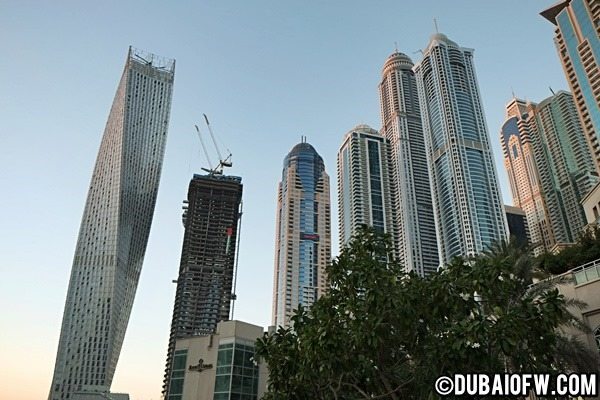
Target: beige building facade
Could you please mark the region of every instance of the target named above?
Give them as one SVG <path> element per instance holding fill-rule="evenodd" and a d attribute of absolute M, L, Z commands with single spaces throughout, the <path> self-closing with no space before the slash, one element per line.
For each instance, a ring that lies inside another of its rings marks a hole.
<path fill-rule="evenodd" d="M 565 274 L 574 277 L 571 283 L 559 286 L 559 291 L 568 299 L 572 299 L 579 300 L 587 305 L 582 309 L 575 308 L 571 311 L 577 316 L 590 328 L 590 332 L 573 331 L 572 334 L 588 347 L 590 351 L 600 355 L 600 259 L 575 268 Z"/>
<path fill-rule="evenodd" d="M 597 224 L 600 219 L 600 182 L 582 199 L 582 205 L 585 213 L 587 224 Z"/>
<path fill-rule="evenodd" d="M 535 122 L 532 127 L 535 104 L 515 98 L 506 105 L 506 118 L 500 133 L 505 167 L 509 180 L 514 205 L 524 211 L 527 220 L 529 240 L 535 255 L 548 251 L 556 242 L 549 220 L 549 215 L 546 201 L 543 195 L 538 167 L 536 162 L 532 135 L 535 135 Z"/>
<path fill-rule="evenodd" d="M 300 305 L 308 308 L 326 291 L 326 265 L 331 261 L 331 221 L 329 176 L 326 172 L 323 160 L 313 147 L 304 140 L 295 145 L 285 158 L 281 181 L 278 188 L 278 200 L 276 220 L 276 236 L 272 318 L 274 326 L 288 326 L 291 318 Z"/>
<path fill-rule="evenodd" d="M 254 357 L 255 343 L 258 338 L 262 337 L 264 332 L 262 327 L 239 321 L 226 321 L 218 323 L 216 333 L 203 336 L 194 336 L 177 340 L 174 353 L 174 360 L 169 385 L 171 389 L 166 400 L 222 400 L 239 399 L 256 400 L 261 398 L 265 391 L 268 372 L 265 363 L 259 363 Z"/>

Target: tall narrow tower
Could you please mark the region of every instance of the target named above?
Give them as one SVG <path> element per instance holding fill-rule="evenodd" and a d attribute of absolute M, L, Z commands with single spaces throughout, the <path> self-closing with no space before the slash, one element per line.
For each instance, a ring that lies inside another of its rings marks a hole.
<path fill-rule="evenodd" d="M 541 15 L 556 26 L 555 35 L 555 42 L 567 80 L 571 89 L 580 121 L 595 163 L 596 169 L 600 174 L 600 22 L 600 2 L 596 0 L 564 0 L 543 11 Z"/>
<path fill-rule="evenodd" d="M 241 178 L 212 173 L 208 175 L 195 175 L 190 183 L 183 218 L 185 230 L 170 335 L 163 389 L 164 399 L 180 398 L 179 388 L 171 388 L 176 340 L 184 337 L 213 334 L 219 321 L 226 321 L 230 319 L 230 307 L 233 296 L 233 283 L 242 192 Z"/>
<path fill-rule="evenodd" d="M 572 95 L 562 90 L 556 94 L 540 102 L 535 111 L 535 120 L 537 133 L 534 143 L 536 151 L 536 161 L 539 166 L 542 189 L 548 205 L 550 220 L 557 245 L 575 242 L 587 223 L 581 201 L 599 180 L 589 150 L 586 145 Z"/>
<path fill-rule="evenodd" d="M 55 367 L 49 399 L 60 400 L 71 398 L 74 392 L 107 392 L 110 388 L 130 315 L 146 249 L 155 206 L 165 146 L 170 111 L 175 62 L 130 48 L 123 73 L 108 118 L 90 185 L 75 252 L 64 312 Z"/>
<path fill-rule="evenodd" d="M 536 104 L 514 98 L 506 106 L 506 120 L 502 126 L 500 136 L 504 159 L 504 164 L 509 180 L 514 205 L 524 211 L 526 218 L 532 248 L 535 256 L 551 249 L 556 242 L 550 219 L 546 196 L 543 194 L 540 176 L 540 169 L 536 160 L 535 145 L 538 141 L 539 136 L 535 120 Z M 545 162 L 543 167 L 548 168 Z"/>
<path fill-rule="evenodd" d="M 507 120 L 500 131 L 506 167 L 513 196 L 514 203 L 525 211 L 534 252 L 551 251 L 557 246 L 561 247 L 577 240 L 586 223 L 581 201 L 598 181 L 597 173 L 583 134 L 582 127 L 578 118 L 572 95 L 564 91 L 560 91 L 538 104 L 525 102 L 515 99 L 507 105 Z"/>
<path fill-rule="evenodd" d="M 339 227 L 340 247 L 346 246 L 361 225 L 373 226 L 376 231 L 389 234 L 392 238 L 396 237 L 396 227 L 391 199 L 390 158 L 390 148 L 388 140 L 375 130 L 366 125 L 358 125 L 346 134 L 339 150 L 337 163 L 338 185 Z"/>
<path fill-rule="evenodd" d="M 412 70 L 413 64 L 410 58 L 404 54 L 395 51 L 385 62 L 382 73 L 382 80 L 379 87 L 382 127 L 382 133 L 390 142 L 393 185 L 394 189 L 392 195 L 395 212 L 397 234 L 394 241 L 399 260 L 409 271 L 413 270 L 422 276 L 435 271 L 439 266 L 438 249 L 425 142 L 415 76 Z"/>
<path fill-rule="evenodd" d="M 307 307 L 313 304 L 323 293 L 326 287 L 325 267 L 331 258 L 330 195 L 329 179 L 322 158 L 311 145 L 303 141 L 293 147 L 284 160 L 282 179 L 279 184 L 277 214 L 273 304 L 273 326 L 288 326 L 294 311 L 300 305 Z"/>
<path fill-rule="evenodd" d="M 501 200 L 496 172 L 473 63 L 473 50 L 461 47 L 443 34 L 438 33 L 433 35 L 423 54 L 423 59 L 414 67 L 425 133 L 441 264 L 446 264 L 455 256 L 473 255 L 482 251 L 494 242 L 507 237 L 507 224 Z"/>

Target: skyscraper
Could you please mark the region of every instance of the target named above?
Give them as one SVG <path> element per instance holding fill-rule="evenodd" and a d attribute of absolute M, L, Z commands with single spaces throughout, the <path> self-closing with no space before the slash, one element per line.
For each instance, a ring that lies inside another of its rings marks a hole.
<path fill-rule="evenodd" d="M 326 288 L 325 268 L 331 257 L 330 194 L 329 177 L 326 172 L 322 158 L 310 144 L 303 141 L 293 147 L 284 160 L 282 179 L 278 187 L 278 200 L 277 211 L 273 305 L 273 326 L 288 326 L 294 310 L 300 305 L 307 307 L 313 304 Z"/>
<path fill-rule="evenodd" d="M 580 232 L 587 223 L 581 201 L 599 180 L 589 150 L 586 145 L 572 95 L 566 91 L 561 91 L 539 103 L 535 110 L 535 119 L 537 134 L 534 138 L 534 145 L 536 152 L 536 160 L 539 170 L 542 188 L 549 212 L 551 226 L 554 233 L 555 243 L 559 245 L 576 241 Z"/>
<path fill-rule="evenodd" d="M 391 200 L 390 173 L 390 149 L 389 142 L 375 130 L 366 125 L 358 125 L 346 134 L 338 153 L 337 168 L 338 182 L 339 226 L 340 248 L 348 244 L 351 238 L 361 225 L 371 226 L 381 233 L 388 233 L 392 238 L 396 236 L 396 228 Z"/>
<path fill-rule="evenodd" d="M 557 245 L 561 247 L 575 241 L 586 223 L 583 209 L 580 202 L 598 181 L 596 171 L 584 137 L 571 94 L 565 91 L 561 91 L 538 104 L 514 99 L 507 105 L 507 120 L 500 131 L 506 167 L 515 205 L 522 208 L 526 214 L 531 240 L 535 254 L 551 250 Z"/>
<path fill-rule="evenodd" d="M 413 68 L 416 76 L 427 150 L 441 265 L 446 264 L 455 256 L 470 255 L 481 252 L 494 242 L 507 237 L 507 225 L 499 190 L 496 172 L 473 63 L 473 50 L 461 47 L 443 34 L 438 33 L 433 35 L 423 54 L 423 59 Z"/>
<path fill-rule="evenodd" d="M 556 26 L 555 35 L 555 42 L 563 67 L 568 82 L 573 95 L 580 120 L 598 172 L 600 173 L 600 22 L 600 3 L 596 0 L 564 0 L 542 12 L 541 15 Z"/>
<path fill-rule="evenodd" d="M 515 98 L 506 105 L 506 120 L 501 129 L 501 141 L 504 158 L 504 164 L 506 169 L 515 206 L 523 210 L 525 214 L 529 231 L 530 243 L 536 255 L 551 249 L 556 242 L 550 220 L 546 199 L 543 194 L 540 179 L 540 171 L 537 164 L 534 143 L 538 135 L 535 120 L 535 110 L 536 104 L 526 102 Z M 547 168 L 545 162 L 543 168 Z"/>
<path fill-rule="evenodd" d="M 217 174 L 195 175 L 190 183 L 183 218 L 185 229 L 169 343 L 163 389 L 164 399 L 181 399 L 178 390 L 172 393 L 169 384 L 172 380 L 173 363 L 176 340 L 186 337 L 213 334 L 219 321 L 227 321 L 230 317 L 230 306 L 233 299 L 233 285 L 240 211 L 242 196 L 241 178 Z"/>
<path fill-rule="evenodd" d="M 126 330 L 142 266 L 153 216 L 162 165 L 170 111 L 175 62 L 130 47 L 123 73 L 111 108 L 93 173 L 77 242 L 64 312 L 54 374 L 49 396 L 51 400 L 68 399 L 76 392 L 107 392 L 110 388 Z"/>
<path fill-rule="evenodd" d="M 439 266 L 439 262 L 435 222 L 427 160 L 427 156 L 415 75 L 412 70 L 413 64 L 410 58 L 404 54 L 395 51 L 385 62 L 382 73 L 382 80 L 379 87 L 382 127 L 381 132 L 390 141 L 393 188 L 392 196 L 395 212 L 397 231 L 395 242 L 400 262 L 409 270 L 413 270 L 422 276 L 435 271 Z"/>

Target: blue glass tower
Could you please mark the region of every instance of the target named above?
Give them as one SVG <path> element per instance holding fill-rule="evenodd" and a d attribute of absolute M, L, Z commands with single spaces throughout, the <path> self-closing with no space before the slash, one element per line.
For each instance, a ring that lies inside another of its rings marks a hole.
<path fill-rule="evenodd" d="M 541 187 L 549 210 L 549 220 L 557 244 L 562 245 L 575 242 L 587 224 L 584 211 L 581 204 L 582 199 L 598 183 L 598 177 L 595 170 L 578 121 L 572 95 L 566 91 L 561 91 L 556 94 L 540 102 L 535 111 L 535 123 L 536 129 L 533 141 L 536 158 L 536 163 L 539 167 Z"/>
<path fill-rule="evenodd" d="M 273 326 L 286 326 L 298 305 L 309 306 L 325 291 L 325 267 L 331 257 L 330 199 L 329 186 L 329 177 L 326 172 L 322 158 L 311 145 L 303 141 L 292 148 L 284 160 L 282 179 L 279 185 L 278 192 L 273 309 Z"/>
<path fill-rule="evenodd" d="M 440 264 L 447 264 L 453 257 L 477 254 L 496 241 L 507 238 L 507 225 L 499 190 L 498 182 L 472 58 L 474 50 L 461 47 L 440 33 L 434 35 L 423 53 L 423 58 L 414 68 L 416 78 L 429 167 L 440 260 Z"/>
<path fill-rule="evenodd" d="M 565 74 L 574 98 L 580 120 L 598 171 L 600 172 L 600 3 L 596 0 L 564 0 L 542 12 L 541 15 L 556 26 L 555 41 Z"/>

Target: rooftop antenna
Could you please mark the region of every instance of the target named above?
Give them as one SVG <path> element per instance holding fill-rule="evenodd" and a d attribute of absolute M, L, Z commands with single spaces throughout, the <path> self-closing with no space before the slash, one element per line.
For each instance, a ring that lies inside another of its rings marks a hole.
<path fill-rule="evenodd" d="M 434 16 L 433 20 L 436 33 L 439 33 L 438 25 L 437 20 Z"/>
<path fill-rule="evenodd" d="M 514 89 L 511 85 L 511 91 L 513 99 L 516 99 L 516 95 L 515 94 Z"/>
<path fill-rule="evenodd" d="M 553 96 L 556 95 L 553 89 L 549 86 L 549 88 Z"/>

